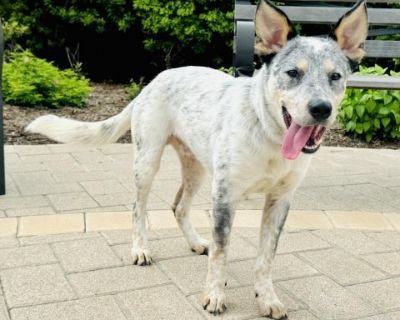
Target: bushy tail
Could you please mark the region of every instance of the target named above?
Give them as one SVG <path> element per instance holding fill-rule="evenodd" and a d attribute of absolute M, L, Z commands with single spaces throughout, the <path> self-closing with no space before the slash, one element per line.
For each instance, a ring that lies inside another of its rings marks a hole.
<path fill-rule="evenodd" d="M 118 140 L 126 131 L 130 129 L 131 114 L 133 106 L 133 102 L 131 102 L 122 112 L 110 118 L 103 121 L 93 122 L 84 122 L 60 117 L 52 115 L 48 115 L 42 116 L 36 119 L 27 126 L 25 130 L 32 133 L 38 133 L 58 142 L 83 145 L 100 145 L 114 142 Z"/>

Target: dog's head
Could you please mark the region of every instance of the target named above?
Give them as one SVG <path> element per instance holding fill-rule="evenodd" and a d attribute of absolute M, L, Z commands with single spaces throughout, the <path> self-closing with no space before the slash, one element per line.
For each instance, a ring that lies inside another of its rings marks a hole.
<path fill-rule="evenodd" d="M 268 67 L 264 69 L 267 77 L 265 84 L 267 99 L 279 99 L 279 110 L 275 110 L 280 122 L 287 130 L 282 147 L 283 156 L 288 159 L 296 159 L 300 152 L 311 153 L 317 151 L 325 131 L 335 120 L 337 113 L 337 109 L 344 95 L 347 80 L 352 71 L 364 55 L 363 44 L 366 39 L 368 31 L 368 21 L 365 0 L 360 1 L 338 21 L 332 35 L 328 38 L 306 37 L 297 36 L 293 25 L 286 14 L 266 0 L 261 0 L 258 6 L 256 14 L 256 28 L 257 38 L 255 50 L 265 61 Z"/>

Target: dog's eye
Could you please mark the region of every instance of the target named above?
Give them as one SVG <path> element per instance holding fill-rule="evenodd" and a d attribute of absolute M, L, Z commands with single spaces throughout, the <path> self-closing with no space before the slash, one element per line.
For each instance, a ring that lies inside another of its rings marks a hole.
<path fill-rule="evenodd" d="M 294 70 L 290 70 L 286 72 L 289 76 L 289 77 L 293 78 L 297 78 L 299 74 L 297 70 L 293 69 Z"/>
<path fill-rule="evenodd" d="M 333 73 L 330 75 L 330 79 L 334 81 L 336 81 L 340 79 L 341 77 L 342 76 L 338 73 Z"/>

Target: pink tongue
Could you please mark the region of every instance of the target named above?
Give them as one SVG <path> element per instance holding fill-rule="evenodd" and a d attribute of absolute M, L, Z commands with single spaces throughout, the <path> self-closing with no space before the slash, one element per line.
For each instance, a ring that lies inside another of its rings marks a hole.
<path fill-rule="evenodd" d="M 290 126 L 285 136 L 281 151 L 283 155 L 287 159 L 292 160 L 296 159 L 307 142 L 310 137 L 312 132 L 314 128 L 313 126 L 309 126 L 305 127 L 299 125 L 292 121 Z"/>

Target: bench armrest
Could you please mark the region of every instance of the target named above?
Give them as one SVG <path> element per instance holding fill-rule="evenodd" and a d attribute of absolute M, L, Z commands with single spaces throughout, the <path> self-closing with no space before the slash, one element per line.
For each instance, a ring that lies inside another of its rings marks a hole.
<path fill-rule="evenodd" d="M 347 87 L 357 88 L 378 89 L 400 89 L 400 77 L 379 76 L 369 75 L 351 75 L 348 81 Z"/>

